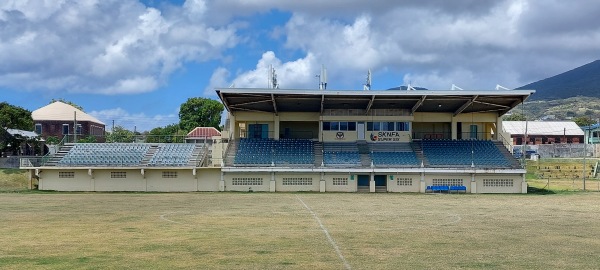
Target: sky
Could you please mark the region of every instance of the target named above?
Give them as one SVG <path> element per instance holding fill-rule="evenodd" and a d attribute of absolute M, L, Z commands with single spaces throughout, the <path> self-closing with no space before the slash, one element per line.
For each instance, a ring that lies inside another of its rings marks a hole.
<path fill-rule="evenodd" d="M 270 0 L 30 0 L 2 0 L 0 4 L 0 100 L 33 111 L 48 104 L 53 99 L 64 99 L 79 105 L 89 114 L 106 123 L 109 131 L 113 123 L 131 130 L 144 131 L 178 122 L 178 109 L 190 97 L 204 97 L 219 100 L 214 91 L 216 87 L 263 88 L 268 87 L 268 69 L 273 65 L 281 89 L 317 89 L 321 66 L 327 67 L 328 90 L 362 90 L 368 70 L 372 73 L 372 90 L 381 90 L 408 84 L 438 90 L 449 90 L 453 84 L 465 90 L 493 90 L 498 84 L 511 89 L 558 74 L 599 59 L 600 29 L 600 0 L 505 0 L 491 1 L 469 0 L 408 0 L 402 1 L 314 0 L 292 1 Z"/>

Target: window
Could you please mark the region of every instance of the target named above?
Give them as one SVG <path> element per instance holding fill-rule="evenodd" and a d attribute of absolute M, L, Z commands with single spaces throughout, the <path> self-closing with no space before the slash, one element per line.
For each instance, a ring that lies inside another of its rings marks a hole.
<path fill-rule="evenodd" d="M 438 186 L 463 186 L 463 179 L 433 179 L 433 185 Z"/>
<path fill-rule="evenodd" d="M 59 178 L 74 178 L 75 174 L 74 172 L 70 171 L 68 172 L 59 172 Z"/>
<path fill-rule="evenodd" d="M 232 185 L 236 186 L 245 185 L 263 185 L 263 178 L 259 178 L 243 177 L 234 177 L 232 180 Z"/>
<path fill-rule="evenodd" d="M 323 130 L 326 131 L 355 131 L 356 129 L 356 122 L 323 122 Z"/>
<path fill-rule="evenodd" d="M 356 122 L 348 122 L 348 131 L 356 131 Z"/>
<path fill-rule="evenodd" d="M 393 131 L 395 130 L 395 126 L 394 122 L 382 122 L 381 125 L 381 131 Z"/>
<path fill-rule="evenodd" d="M 329 130 L 335 131 L 339 130 L 339 126 L 340 126 L 339 122 L 331 122 L 331 129 Z"/>
<path fill-rule="evenodd" d="M 478 131 L 476 130 L 478 130 L 477 125 L 470 125 L 470 139 L 477 139 L 478 135 Z"/>
<path fill-rule="evenodd" d="M 397 122 L 396 130 L 399 131 L 410 131 L 410 122 Z"/>
<path fill-rule="evenodd" d="M 512 187 L 514 182 L 513 179 L 483 179 L 483 186 L 486 187 Z"/>
<path fill-rule="evenodd" d="M 397 185 L 400 186 L 412 186 L 413 184 L 413 179 L 411 178 L 397 178 Z"/>
<path fill-rule="evenodd" d="M 313 178 L 294 177 L 292 178 L 283 178 L 282 184 L 285 186 L 294 185 L 312 185 L 313 183 Z"/>
<path fill-rule="evenodd" d="M 177 178 L 178 176 L 177 171 L 163 171 L 162 174 L 162 178 Z"/>
<path fill-rule="evenodd" d="M 348 178 L 346 177 L 334 177 L 333 180 L 333 185 L 336 186 L 347 186 L 348 184 Z"/>
<path fill-rule="evenodd" d="M 69 124 L 63 124 L 62 127 L 62 131 L 63 135 L 65 135 L 69 134 Z"/>
<path fill-rule="evenodd" d="M 340 122 L 340 125 L 339 126 L 341 131 L 347 131 L 348 129 L 348 122 Z"/>
<path fill-rule="evenodd" d="M 35 124 L 35 133 L 39 135 L 42 134 L 42 124 Z"/>
<path fill-rule="evenodd" d="M 76 133 L 77 134 L 82 134 L 82 126 L 81 124 L 77 124 Z"/>
<path fill-rule="evenodd" d="M 111 178 L 126 178 L 127 176 L 126 177 L 126 172 L 122 171 L 119 171 L 115 172 L 111 172 Z"/>

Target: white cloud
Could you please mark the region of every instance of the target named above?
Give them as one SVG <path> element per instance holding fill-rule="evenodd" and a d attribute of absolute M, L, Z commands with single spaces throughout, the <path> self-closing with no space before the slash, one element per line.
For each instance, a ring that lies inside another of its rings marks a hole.
<path fill-rule="evenodd" d="M 332 87 L 357 89 L 362 83 L 366 70 L 371 68 L 375 75 L 379 72 L 395 73 L 405 80 L 420 80 L 422 86 L 431 88 L 448 87 L 453 83 L 466 85 L 465 89 L 492 89 L 497 83 L 510 87 L 515 87 L 556 74 L 597 59 L 597 46 L 600 42 L 600 22 L 596 18 L 600 8 L 600 1 L 583 1 L 585 5 L 574 5 L 570 2 L 558 1 L 543 2 L 520 0 L 490 1 L 404 1 L 400 3 L 389 1 L 364 2 L 360 1 L 328 1 L 324 3 L 313 1 L 290 2 L 273 0 L 251 1 L 224 0 L 213 4 L 214 8 L 241 7 L 229 12 L 240 14 L 269 7 L 292 12 L 292 17 L 283 28 L 274 28 L 273 37 L 284 37 L 286 48 L 291 51 L 301 51 L 306 56 L 294 59 L 286 59 L 281 66 L 300 60 L 315 59 L 309 64 L 314 70 L 321 62 L 327 66 Z M 247 85 L 257 85 L 266 76 L 256 72 L 265 56 L 257 64 L 257 69 L 239 74 L 232 81 Z M 303 81 L 289 80 L 301 86 L 311 84 L 312 78 L 305 76 Z M 288 81 L 285 75 L 281 74 L 280 81 Z"/>
<path fill-rule="evenodd" d="M 118 108 L 115 108 L 97 111 L 92 111 L 88 113 L 103 122 L 107 124 L 107 131 L 111 131 L 113 120 L 116 127 L 117 126 L 121 126 L 129 130 L 133 131 L 135 130 L 139 132 L 148 131 L 156 127 L 163 127 L 172 124 L 176 124 L 180 121 L 177 112 L 166 115 L 147 115 L 143 112 L 139 113 L 131 113 L 122 108 Z"/>
<path fill-rule="evenodd" d="M 205 61 L 221 57 L 222 51 L 235 46 L 237 40 L 235 27 L 214 27 L 201 15 L 207 10 L 203 0 L 188 1 L 182 6 L 174 6 L 164 15 L 160 10 L 147 7 L 135 0 L 78 1 L 74 0 L 53 1 L 17 0 L 0 3 L 0 70 L 0 86 L 20 89 L 112 94 L 140 93 L 152 91 L 166 82 L 171 74 L 190 61 Z"/>
<path fill-rule="evenodd" d="M 238 74 L 233 80 L 229 80 L 230 72 L 223 68 L 219 68 L 212 74 L 209 86 L 205 89 L 205 93 L 208 93 L 215 88 L 232 86 L 236 88 L 265 88 L 269 87 L 269 69 L 271 66 L 275 69 L 278 80 L 279 88 L 314 88 L 319 84 L 315 76 L 318 72 L 318 65 L 314 57 L 310 54 L 303 58 L 283 63 L 275 55 L 271 50 L 263 53 L 261 59 L 259 59 L 255 69 Z"/>

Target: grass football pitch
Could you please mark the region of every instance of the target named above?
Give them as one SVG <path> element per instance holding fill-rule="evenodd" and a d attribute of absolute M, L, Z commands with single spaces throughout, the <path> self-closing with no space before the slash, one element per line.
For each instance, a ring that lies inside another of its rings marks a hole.
<path fill-rule="evenodd" d="M 558 269 L 596 269 L 600 263 L 600 192 L 577 192 L 546 195 L 407 194 L 278 193 L 68 193 L 30 192 L 0 194 L 0 269 L 299 269 Z"/>

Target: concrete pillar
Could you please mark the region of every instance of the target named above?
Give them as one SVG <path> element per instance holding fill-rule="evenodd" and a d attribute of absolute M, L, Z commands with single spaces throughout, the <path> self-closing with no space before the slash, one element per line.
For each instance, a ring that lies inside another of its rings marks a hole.
<path fill-rule="evenodd" d="M 457 121 L 455 117 L 453 115 L 451 122 L 451 139 L 456 140 L 457 138 Z"/>
<path fill-rule="evenodd" d="M 277 115 L 275 116 L 274 117 L 274 131 L 273 138 L 277 140 L 280 139 L 280 123 L 279 116 Z"/>
<path fill-rule="evenodd" d="M 320 183 L 319 181 L 320 185 L 320 192 L 325 192 L 326 190 L 326 184 L 324 178 L 324 174 L 322 171 L 320 174 Z"/>
<path fill-rule="evenodd" d="M 225 172 L 221 172 L 221 178 L 219 182 L 219 191 L 225 191 L 225 185 L 224 176 Z"/>
<path fill-rule="evenodd" d="M 231 113 L 229 113 L 229 130 L 230 134 L 229 137 L 235 140 L 235 139 L 239 139 L 240 132 L 239 131 L 239 125 L 236 121 L 236 117 Z"/>
<path fill-rule="evenodd" d="M 471 193 L 477 193 L 477 186 L 475 178 L 475 174 L 473 174 L 475 173 L 471 174 L 471 181 L 470 185 Z"/>
<path fill-rule="evenodd" d="M 527 189 L 528 185 L 527 183 L 525 174 L 522 174 L 522 188 L 521 193 L 525 194 L 527 193 Z"/>
<path fill-rule="evenodd" d="M 421 172 L 420 175 L 420 193 L 425 193 L 426 189 L 425 177 L 424 172 Z"/>
<path fill-rule="evenodd" d="M 269 190 L 270 192 L 274 192 L 276 191 L 275 178 L 275 172 L 271 172 L 271 176 Z"/>
<path fill-rule="evenodd" d="M 502 131 L 503 133 L 502 121 L 502 117 L 498 116 L 496 122 L 495 138 L 493 139 L 498 140 L 499 140 L 503 141 L 501 137 Z M 506 140 L 510 140 L 510 138 L 505 138 Z"/>
<path fill-rule="evenodd" d="M 375 177 L 374 173 L 371 173 L 370 176 L 370 192 L 374 193 L 375 191 L 375 182 L 374 175 Z"/>

